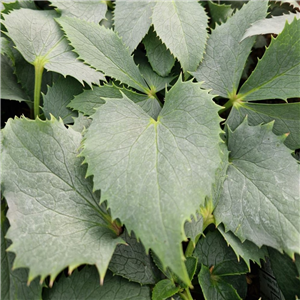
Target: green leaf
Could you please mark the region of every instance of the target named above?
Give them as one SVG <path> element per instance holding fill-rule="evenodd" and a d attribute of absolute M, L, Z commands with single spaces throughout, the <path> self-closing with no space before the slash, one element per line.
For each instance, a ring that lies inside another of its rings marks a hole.
<path fill-rule="evenodd" d="M 295 0 L 280 0 L 281 3 L 287 3 L 293 7 L 296 8 L 300 8 L 300 4 Z"/>
<path fill-rule="evenodd" d="M 205 300 L 212 300 L 210 299 L 219 300 L 242 300 L 235 289 L 223 279 L 217 276 L 212 275 L 209 268 L 207 266 L 203 265 L 202 264 L 200 272 L 198 276 L 198 280 L 204 295 Z"/>
<path fill-rule="evenodd" d="M 105 19 L 103 19 L 100 23 L 101 26 L 103 26 L 108 29 L 112 29 L 113 27 L 113 15 L 111 10 L 107 10 L 105 17 Z"/>
<path fill-rule="evenodd" d="M 280 34 L 284 28 L 287 21 L 290 25 L 294 19 L 294 18 L 299 19 L 300 17 L 300 13 L 295 13 L 297 14 L 290 13 L 292 14 L 285 14 L 280 16 L 276 16 L 271 18 L 262 19 L 255 22 L 247 29 L 242 39 L 243 40 L 251 36 L 269 34 L 273 33 L 274 34 Z"/>
<path fill-rule="evenodd" d="M 219 24 L 220 25 L 221 23 L 225 23 L 229 17 L 231 17 L 233 10 L 231 7 L 231 5 L 222 4 L 218 4 L 211 1 L 207 1 L 208 5 L 212 22 L 213 22 L 215 28 L 215 23 Z"/>
<path fill-rule="evenodd" d="M 241 42 L 240 41 L 247 28 L 254 22 L 265 17 L 266 15 L 268 3 L 267 1 L 249 1 L 225 23 L 213 30 L 209 38 L 202 63 L 201 63 L 196 72 L 190 73 L 199 81 L 204 81 L 203 86 L 208 89 L 212 89 L 214 94 L 224 97 L 228 97 L 228 94 L 237 90 L 244 67 L 254 42 L 254 37 L 248 39 Z"/>
<path fill-rule="evenodd" d="M 35 299 L 33 300 L 41 299 L 42 295 L 42 287 L 37 279 L 32 282 L 29 287 L 27 284 L 28 274 L 28 270 L 21 268 L 16 270 L 12 270 L 13 262 L 15 255 L 12 253 L 6 251 L 7 247 L 11 244 L 9 241 L 4 238 L 6 231 L 6 227 L 8 227 L 7 221 L 5 221 L 4 224 L 1 224 L 1 300 L 30 299 Z"/>
<path fill-rule="evenodd" d="M 297 270 L 298 274 L 300 275 L 300 256 L 296 254 L 295 257 L 295 263 Z M 300 276 L 298 276 L 299 279 L 300 277 Z"/>
<path fill-rule="evenodd" d="M 85 167 L 81 166 L 82 160 L 76 156 L 81 140 L 81 134 L 71 129 L 66 129 L 62 121 L 52 119 L 48 121 L 23 119 L 9 119 L 3 131 L 2 162 L 2 173 L 3 195 L 7 201 L 9 209 L 7 215 L 11 225 L 7 236 L 13 243 L 9 250 L 16 253 L 14 268 L 23 267 L 29 268 L 29 282 L 40 274 L 42 280 L 49 275 L 51 284 L 59 272 L 68 266 L 70 271 L 81 264 L 96 264 L 101 277 L 103 278 L 110 259 L 117 244 L 122 242 L 111 228 L 110 218 L 102 206 L 99 206 L 99 196 L 92 193 L 92 182 L 84 177 L 86 171 Z"/>
<path fill-rule="evenodd" d="M 208 21 L 208 18 L 203 7 L 195 0 L 191 1 L 159 1 L 154 5 L 152 20 L 155 30 L 162 41 L 170 50 L 173 55 L 179 60 L 184 71 L 195 71 L 202 58 L 206 44 L 207 34 L 206 29 Z"/>
<path fill-rule="evenodd" d="M 165 279 L 160 281 L 155 285 L 152 295 L 152 300 L 163 300 L 168 298 L 176 294 L 180 289 L 180 287 L 176 286 L 173 281 L 172 281 L 169 279 Z"/>
<path fill-rule="evenodd" d="M 212 96 L 200 88 L 200 84 L 189 82 L 183 82 L 179 80 L 166 95 L 164 106 L 156 121 L 148 116 L 141 108 L 125 97 L 121 99 L 108 99 L 106 103 L 99 108 L 93 116 L 93 121 L 86 134 L 82 155 L 88 164 L 87 176 L 94 175 L 94 190 L 101 189 L 102 201 L 107 200 L 114 218 L 119 218 L 126 226 L 129 232 L 133 230 L 137 237 L 141 239 L 146 249 L 152 248 L 163 263 L 164 267 L 169 266 L 184 282 L 189 283 L 183 260 L 183 255 L 180 243 L 185 237 L 183 231 L 184 222 L 194 213 L 199 206 L 204 204 L 205 196 L 211 193 L 215 172 L 220 163 L 220 153 L 219 147 L 221 130 L 219 126 L 220 118 L 217 113 L 219 108 L 212 100 Z"/>
<path fill-rule="evenodd" d="M 174 76 L 162 77 L 160 76 L 152 70 L 152 68 L 143 52 L 141 51 L 135 51 L 134 55 L 134 59 L 139 68 L 140 71 L 147 83 L 153 93 L 159 92 L 169 86 L 170 82 L 176 77 Z"/>
<path fill-rule="evenodd" d="M 49 119 L 51 118 L 50 114 L 57 118 L 61 117 L 65 124 L 72 123 L 74 122 L 73 117 L 77 115 L 77 114 L 68 108 L 67 109 L 67 105 L 74 97 L 74 96 L 82 92 L 82 87 L 79 82 L 71 77 L 65 78 L 61 77 L 50 87 L 48 87 L 47 95 L 43 95 L 43 109 L 46 117 Z"/>
<path fill-rule="evenodd" d="M 16 10 L 22 8 L 38 9 L 37 8 L 35 4 L 34 1 L 30 0 L 20 0 L 16 1 L 10 0 L 2 0 L 0 4 L 1 9 L 1 13 L 7 13 L 12 10 Z"/>
<path fill-rule="evenodd" d="M 152 27 L 151 27 L 148 33 L 143 40 L 143 43 L 145 47 L 147 57 L 152 68 L 158 75 L 163 76 L 167 76 L 171 71 L 171 70 L 175 63 L 175 59 L 168 49 L 166 47 L 157 36 L 155 32 Z"/>
<path fill-rule="evenodd" d="M 295 262 L 291 258 L 284 254 L 282 254 L 275 249 L 269 248 L 268 250 L 269 254 L 269 258 L 271 263 L 272 270 L 275 276 L 278 285 L 286 300 L 287 299 L 297 299 L 300 295 L 300 285 L 299 274 L 296 267 Z"/>
<path fill-rule="evenodd" d="M 255 69 L 251 74 L 247 81 L 244 83 L 239 92 L 242 98 L 248 101 L 252 101 L 268 99 L 286 99 L 300 96 L 300 89 L 299 85 L 300 77 L 300 37 L 299 33 L 300 27 L 300 20 L 295 20 L 290 24 L 287 23 L 283 31 L 278 36 L 276 39 L 272 38 L 271 44 L 265 52 L 264 56 L 258 63 Z M 274 57 L 281 58 L 274 60 Z"/>
<path fill-rule="evenodd" d="M 17 82 L 17 78 L 14 74 L 14 70 L 11 64 L 11 63 L 7 57 L 3 55 L 1 55 L 1 98 L 4 99 L 14 100 L 18 101 L 22 101 L 31 102 L 25 91 L 22 89 L 21 85 Z"/>
<path fill-rule="evenodd" d="M 130 53 L 136 48 L 143 38 L 147 33 L 151 25 L 151 18 L 153 9 L 155 2 L 151 0 L 137 1 L 129 1 L 117 0 L 115 5 L 114 16 L 114 20 L 115 30 L 122 39 L 123 43 L 127 46 Z"/>
<path fill-rule="evenodd" d="M 110 262 L 109 268 L 114 274 L 119 275 L 133 281 L 137 282 L 141 284 L 155 284 L 158 280 L 160 275 L 159 271 L 154 264 L 150 256 L 146 254 L 145 249 L 142 244 L 138 242 L 133 233 L 130 237 L 126 230 L 121 236 L 128 245 L 118 245 Z"/>
<path fill-rule="evenodd" d="M 99 70 L 105 73 L 105 75 L 110 76 L 142 92 L 149 90 L 138 69 L 128 51 L 116 33 L 111 30 L 99 25 L 87 22 L 83 20 L 77 20 L 73 18 L 62 17 L 57 20 L 62 27 L 76 52 L 82 60 Z"/>
<path fill-rule="evenodd" d="M 95 113 L 95 110 L 105 103 L 105 98 L 122 98 L 122 92 L 131 100 L 139 105 L 147 113 L 152 117 L 156 119 L 158 115 L 161 110 L 160 104 L 155 97 L 151 97 L 144 94 L 140 94 L 128 89 L 124 88 L 119 88 L 114 85 L 104 85 L 102 86 L 94 87 L 93 90 L 84 90 L 84 92 L 78 95 L 72 100 L 68 106 L 83 113 L 84 114 L 89 116 Z"/>
<path fill-rule="evenodd" d="M 235 130 L 242 122 L 248 115 L 248 121 L 249 125 L 253 126 L 258 125 L 262 123 L 267 123 L 271 121 L 275 120 L 273 128 L 273 132 L 277 135 L 281 135 L 286 133 L 290 133 L 284 142 L 284 144 L 288 147 L 293 150 L 300 148 L 300 121 L 299 117 L 300 111 L 300 103 L 276 104 L 271 104 L 249 103 L 242 102 L 234 105 L 226 122 L 232 130 Z"/>
<path fill-rule="evenodd" d="M 196 272 L 197 267 L 197 263 L 198 261 L 196 257 L 189 256 L 191 257 L 187 257 L 185 263 L 190 280 L 192 280 Z"/>
<path fill-rule="evenodd" d="M 294 252 L 299 253 L 299 246 L 298 241 L 300 237 L 299 219 L 300 215 L 299 202 L 299 166 L 291 154 L 290 150 L 283 145 L 284 138 L 276 136 L 272 132 L 273 123 L 259 126 L 249 126 L 246 119 L 234 132 L 228 129 L 228 148 L 230 152 L 230 159 L 231 163 L 228 168 L 227 175 L 220 200 L 214 212 L 217 224 L 223 222 L 227 231 L 230 230 L 243 241 L 247 238 L 258 246 L 267 245 L 282 251 L 286 251 L 291 256 Z"/>
<path fill-rule="evenodd" d="M 112 85 L 105 85 L 93 87 L 93 90 L 85 90 L 80 94 L 75 96 L 74 99 L 66 106 L 76 110 L 81 111 L 84 115 L 89 116 L 95 113 L 96 109 L 105 103 L 105 98 L 121 98 L 122 96 L 119 90 L 116 86 Z"/>
<path fill-rule="evenodd" d="M 264 260 L 267 255 L 268 255 L 266 247 L 259 248 L 253 243 L 247 240 L 242 243 L 231 231 L 225 232 L 223 227 L 219 225 L 218 229 L 227 243 L 232 248 L 236 255 L 238 260 L 243 259 L 247 265 L 250 272 L 250 261 L 256 262 L 260 267 L 261 263 L 261 259 Z"/>
<path fill-rule="evenodd" d="M 130 282 L 118 276 L 114 276 L 109 270 L 105 278 L 103 286 L 99 284 L 99 277 L 95 267 L 85 266 L 81 271 L 75 270 L 73 274 L 69 277 L 61 277 L 59 281 L 54 284 L 53 288 L 45 290 L 44 296 L 43 300 L 55 300 L 59 299 L 70 300 L 80 300 L 84 299 L 95 300 L 99 299 L 104 300 L 151 300 L 149 286 L 141 286 L 138 284 Z"/>
<path fill-rule="evenodd" d="M 198 265 L 200 266 L 201 264 L 211 268 L 213 275 L 223 276 L 244 274 L 248 272 L 248 269 L 244 261 L 238 261 L 236 256 L 234 252 L 226 243 L 226 242 L 220 233 L 216 230 L 212 232 L 208 232 L 206 236 L 201 238 L 198 242 L 194 251 L 193 256 L 198 259 Z"/>
<path fill-rule="evenodd" d="M 76 55 L 68 44 L 54 18 L 58 16 L 54 11 L 47 10 L 41 11 L 26 9 L 13 10 L 9 15 L 4 15 L 4 24 L 8 31 L 8 36 L 12 39 L 16 46 L 27 62 L 34 64 L 38 62 L 42 63 L 47 70 L 57 72 L 65 76 L 69 75 L 75 78 L 82 83 L 84 81 L 88 84 L 95 83 L 99 83 L 99 80 L 105 80 L 105 79 L 102 73 L 96 71 L 78 60 Z"/>
<path fill-rule="evenodd" d="M 191 216 L 191 221 L 186 221 L 185 225 L 184 226 L 184 230 L 187 237 L 188 238 L 190 238 L 195 244 L 196 239 L 198 235 L 202 234 L 203 230 L 203 216 L 198 213 L 196 213 L 196 218 L 193 216 Z"/>
<path fill-rule="evenodd" d="M 234 275 L 232 276 L 225 276 L 221 278 L 226 282 L 226 283 L 230 285 L 235 289 L 237 293 L 242 299 L 246 299 L 247 297 L 247 292 L 248 288 L 247 279 L 246 275 Z M 250 290 L 250 287 L 249 288 Z M 250 291 L 249 292 L 250 294 Z"/>
<path fill-rule="evenodd" d="M 95 0 L 91 1 L 74 0 L 70 1 L 61 1 L 51 0 L 51 6 L 55 6 L 56 8 L 55 10 L 63 16 L 75 17 L 76 18 L 83 19 L 89 22 L 93 22 L 98 24 L 101 20 L 105 18 L 105 15 L 107 10 L 107 6 L 105 2 L 100 0 L 96 1 Z"/>
<path fill-rule="evenodd" d="M 72 118 L 74 119 L 74 123 L 73 125 L 69 125 L 72 129 L 76 131 L 81 133 L 90 126 L 90 125 L 92 121 L 91 119 L 87 117 L 80 113 L 79 112 L 78 117 Z"/>

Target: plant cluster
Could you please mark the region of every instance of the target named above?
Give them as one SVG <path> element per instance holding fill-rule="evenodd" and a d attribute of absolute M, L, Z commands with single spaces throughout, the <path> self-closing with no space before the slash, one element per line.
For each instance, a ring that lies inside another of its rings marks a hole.
<path fill-rule="evenodd" d="M 300 199 L 299 195 L 300 101 L 300 35 L 299 4 L 294 0 L 284 4 L 265 1 L 232 2 L 220 3 L 205 1 L 54 1 L 42 7 L 40 2 L 28 1 L 2 2 L 1 69 L 1 97 L 7 101 L 15 100 L 28 105 L 29 114 L 8 119 L 1 133 L 1 190 L 1 299 L 133 299 L 142 300 L 180 299 L 233 300 L 246 298 L 251 268 L 268 257 L 279 286 L 287 300 L 300 296 Z"/>

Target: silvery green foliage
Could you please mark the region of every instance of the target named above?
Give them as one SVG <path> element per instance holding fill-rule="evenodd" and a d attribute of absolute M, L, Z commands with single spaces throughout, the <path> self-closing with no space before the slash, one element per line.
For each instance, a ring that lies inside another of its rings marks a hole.
<path fill-rule="evenodd" d="M 49 3 L 17 1 L 3 3 L 1 49 L 1 98 L 28 103 L 28 117 L 33 107 L 43 113 L 33 120 L 23 116 L 8 120 L 1 132 L 1 186 L 3 198 L 1 204 L 1 299 L 142 299 L 190 299 L 198 297 L 190 287 L 195 284 L 206 300 L 217 299 L 229 300 L 246 298 L 247 289 L 245 273 L 250 272 L 251 261 L 259 264 L 269 254 L 274 273 L 286 298 L 296 298 L 299 272 L 300 209 L 299 188 L 300 175 L 298 161 L 300 142 L 299 96 L 300 19 L 281 22 L 292 15 L 267 18 L 268 1 L 229 2 L 224 5 L 193 0 L 129 1 L 52 1 L 46 9 L 41 6 Z M 258 63 L 252 48 L 256 34 L 263 34 L 269 24 L 278 36 L 272 39 Z M 280 272 L 283 264 L 286 272 Z M 268 103 L 257 102 L 267 99 Z"/>

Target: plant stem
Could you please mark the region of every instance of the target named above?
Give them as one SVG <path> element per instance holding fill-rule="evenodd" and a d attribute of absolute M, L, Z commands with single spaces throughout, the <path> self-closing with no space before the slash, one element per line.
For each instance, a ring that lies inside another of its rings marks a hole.
<path fill-rule="evenodd" d="M 234 101 L 231 100 L 233 99 L 229 99 L 225 104 L 223 109 L 220 110 L 219 113 L 220 114 L 224 112 L 230 108 L 231 108 L 234 102 Z"/>
<path fill-rule="evenodd" d="M 185 292 L 179 293 L 182 299 L 185 300 L 193 300 L 193 298 L 190 292 L 189 288 L 187 288 L 183 291 Z"/>
<path fill-rule="evenodd" d="M 41 89 L 42 79 L 44 67 L 44 62 L 41 60 L 37 58 L 34 63 L 35 71 L 35 78 L 34 97 L 34 118 L 38 117 L 39 116 L 40 108 L 40 99 Z"/>
<path fill-rule="evenodd" d="M 186 249 L 185 253 L 185 257 L 191 257 L 193 253 L 195 246 L 197 243 L 199 239 L 201 234 L 197 235 L 195 239 L 195 243 L 192 241 L 194 240 L 190 240 Z"/>

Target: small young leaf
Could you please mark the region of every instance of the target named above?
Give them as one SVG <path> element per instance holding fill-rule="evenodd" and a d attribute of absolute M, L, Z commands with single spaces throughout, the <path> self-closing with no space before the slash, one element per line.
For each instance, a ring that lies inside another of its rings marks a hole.
<path fill-rule="evenodd" d="M 99 277 L 97 273 L 97 269 L 95 267 L 85 266 L 81 271 L 75 270 L 73 274 L 69 277 L 62 276 L 58 282 L 54 284 L 53 288 L 45 290 L 44 296 L 43 300 L 55 300 L 59 299 L 68 300 L 80 300 L 84 299 L 95 300 L 99 299 L 104 300 L 151 300 L 150 294 L 150 290 L 148 286 L 141 286 L 138 284 L 130 282 L 118 276 L 114 276 L 109 270 L 105 277 L 103 286 L 99 284 Z"/>
<path fill-rule="evenodd" d="M 300 178 L 299 167 L 290 150 L 283 145 L 283 137 L 278 137 L 272 133 L 272 123 L 260 126 L 249 126 L 246 119 L 234 132 L 228 129 L 228 148 L 230 152 L 230 159 L 231 163 L 228 168 L 227 175 L 219 203 L 214 212 L 217 224 L 223 222 L 226 230 L 230 230 L 243 241 L 247 238 L 258 246 L 267 245 L 275 248 L 280 251 L 284 250 L 292 257 L 294 252 L 299 253 L 300 228 L 299 223 L 300 212 L 299 205 L 299 182 Z"/>
<path fill-rule="evenodd" d="M 211 1 L 207 1 L 212 21 L 215 28 L 215 23 L 218 23 L 219 25 L 226 22 L 228 18 L 232 15 L 233 11 L 233 10 L 231 7 L 231 5 L 222 4 L 218 4 Z"/>
<path fill-rule="evenodd" d="M 136 63 L 139 67 L 139 69 L 146 81 L 151 90 L 155 93 L 160 91 L 164 89 L 169 86 L 170 82 L 176 77 L 174 76 L 162 77 L 153 71 L 145 55 L 140 51 L 135 51 L 134 55 L 134 59 Z"/>
<path fill-rule="evenodd" d="M 300 278 L 295 263 L 291 258 L 284 254 L 282 254 L 276 250 L 268 247 L 269 258 L 271 263 L 271 267 L 274 274 L 279 287 L 285 298 L 286 299 L 297 299 L 300 295 Z M 299 255 L 298 258 L 299 260 Z"/>
<path fill-rule="evenodd" d="M 254 37 L 240 42 L 240 41 L 246 30 L 250 25 L 257 20 L 264 18 L 266 15 L 268 3 L 267 1 L 249 1 L 225 23 L 213 30 L 208 40 L 208 42 L 203 60 L 196 72 L 190 73 L 199 81 L 204 81 L 203 86 L 208 89 L 212 89 L 214 94 L 224 97 L 228 97 L 228 94 L 235 90 L 237 90 L 244 67 L 248 56 L 251 50 L 254 41 Z"/>
<path fill-rule="evenodd" d="M 130 53 L 136 48 L 143 38 L 147 33 L 151 24 L 151 20 L 153 9 L 155 2 L 151 0 L 137 1 L 131 1 L 117 0 L 115 5 L 114 16 L 114 20 L 115 30 L 119 35 L 122 39 L 123 43 L 128 47 Z"/>
<path fill-rule="evenodd" d="M 73 18 L 66 17 L 62 17 L 57 20 L 62 27 L 79 57 L 92 66 L 108 75 L 142 92 L 149 90 L 147 86 L 132 58 L 129 52 L 125 47 L 121 40 L 115 32 L 97 24 L 89 23 L 83 20 L 77 20 Z"/>
<path fill-rule="evenodd" d="M 231 231 L 225 232 L 223 227 L 218 225 L 218 229 L 221 234 L 228 244 L 232 248 L 236 255 L 239 261 L 240 257 L 244 260 L 248 267 L 248 268 L 250 272 L 250 261 L 254 261 L 255 262 L 259 265 L 261 264 L 261 259 L 266 259 L 264 258 L 268 255 L 266 247 L 259 248 L 253 243 L 247 240 L 242 243 Z"/>
<path fill-rule="evenodd" d="M 103 278 L 116 245 L 122 241 L 110 227 L 110 217 L 99 204 L 99 197 L 92 192 L 92 181 L 85 179 L 85 167 L 81 166 L 82 160 L 76 156 L 81 140 L 81 134 L 71 129 L 66 129 L 63 123 L 54 119 L 43 121 L 38 119 L 34 121 L 23 118 L 21 119 L 9 119 L 3 131 L 2 162 L 2 179 L 3 195 L 7 201 L 9 209 L 7 215 L 11 226 L 8 231 L 7 237 L 14 243 L 8 250 L 17 253 L 13 268 L 24 267 L 29 268 L 29 281 L 41 274 L 41 280 L 50 275 L 51 283 L 59 272 L 68 266 L 71 271 L 80 264 L 96 264 L 101 277 Z"/>
<path fill-rule="evenodd" d="M 86 134 L 82 155 L 88 164 L 87 176 L 94 175 L 94 190 L 101 189 L 101 201 L 107 200 L 114 218 L 119 218 L 126 226 L 129 231 L 133 230 L 137 237 L 141 239 L 146 249 L 152 248 L 165 267 L 169 266 L 183 281 L 189 283 L 183 260 L 183 255 L 180 242 L 184 239 L 183 227 L 184 223 L 204 202 L 205 196 L 211 193 L 215 172 L 220 163 L 220 152 L 219 147 L 221 130 L 219 126 L 220 118 L 217 113 L 219 109 L 212 101 L 212 96 L 200 88 L 200 84 L 178 81 L 166 95 L 165 104 L 156 121 L 148 116 L 141 108 L 125 97 L 121 99 L 107 99 L 106 103 L 99 108 L 93 116 L 93 121 Z"/>
<path fill-rule="evenodd" d="M 50 6 L 55 6 L 56 8 L 55 10 L 63 16 L 75 17 L 76 18 L 83 19 L 89 22 L 93 22 L 98 24 L 101 20 L 105 18 L 105 16 L 107 9 L 107 4 L 103 1 L 99 1 L 92 0 L 94 1 L 70 0 L 59 1 L 55 0 L 51 0 L 52 5 Z"/>
<path fill-rule="evenodd" d="M 67 105 L 74 97 L 74 96 L 82 92 L 82 85 L 77 81 L 71 77 L 65 78 L 61 77 L 50 87 L 48 87 L 47 95 L 43 95 L 43 110 L 45 114 L 46 118 L 50 119 L 51 118 L 50 114 L 57 118 L 62 118 L 64 124 L 73 123 L 73 117 L 77 115 L 77 114 L 68 108 L 67 109 Z"/>
<path fill-rule="evenodd" d="M 159 1 L 154 5 L 152 20 L 155 30 L 162 41 L 172 53 L 180 62 L 184 71 L 195 71 L 203 56 L 207 37 L 207 33 L 206 29 L 208 21 L 208 18 L 203 7 L 195 0 L 190 0 L 188 1 Z"/>
<path fill-rule="evenodd" d="M 271 121 L 275 120 L 273 131 L 276 135 L 280 135 L 284 134 L 289 133 L 288 137 L 285 139 L 284 144 L 288 147 L 293 150 L 300 148 L 300 117 L 299 119 L 300 111 L 300 103 L 276 104 L 271 104 L 249 103 L 242 102 L 236 105 L 234 105 L 226 122 L 231 129 L 234 130 L 242 123 L 246 116 L 248 116 L 248 121 L 249 125 L 253 126 L 258 125 L 262 123 L 267 123 Z"/>
<path fill-rule="evenodd" d="M 14 100 L 18 101 L 22 101 L 31 102 L 31 101 L 24 90 L 22 89 L 21 85 L 17 82 L 17 78 L 16 77 L 13 73 L 14 73 L 13 66 L 12 68 L 11 63 L 7 57 L 3 55 L 1 55 L 1 98 L 4 99 Z"/>
<path fill-rule="evenodd" d="M 65 76 L 69 75 L 75 78 L 82 83 L 84 81 L 88 84 L 95 83 L 99 83 L 99 80 L 105 80 L 103 74 L 93 69 L 79 61 L 72 49 L 68 44 L 54 18 L 59 16 L 53 11 L 47 10 L 41 11 L 26 9 L 13 10 L 9 15 L 4 15 L 4 24 L 8 31 L 8 36 L 12 39 L 16 46 L 27 62 L 34 64 L 38 61 L 43 63 L 43 66 L 48 70 L 60 73 Z"/>
<path fill-rule="evenodd" d="M 128 245 L 118 245 L 110 262 L 109 268 L 114 274 L 119 275 L 133 281 L 137 282 L 141 284 L 155 284 L 159 280 L 160 272 L 152 261 L 151 256 L 146 254 L 145 249 L 142 244 L 138 242 L 133 233 L 130 237 L 127 230 L 121 236 Z"/>
<path fill-rule="evenodd" d="M 172 281 L 169 279 L 165 279 L 160 281 L 155 285 L 152 295 L 152 300 L 163 300 L 168 298 L 176 294 L 180 289 L 180 287 L 176 286 L 173 281 Z"/>
<path fill-rule="evenodd" d="M 148 33 L 143 40 L 143 43 L 145 47 L 147 56 L 150 64 L 154 71 L 161 76 L 167 76 L 171 71 L 171 70 L 175 63 L 175 59 L 168 49 L 166 47 L 157 36 L 155 32 L 152 27 L 151 27 Z"/>
<path fill-rule="evenodd" d="M 211 299 L 218 300 L 242 300 L 235 289 L 234 289 L 232 285 L 228 284 L 226 281 L 219 277 L 211 274 L 210 270 L 207 266 L 203 265 L 202 264 L 200 272 L 198 276 L 198 280 L 204 295 L 205 300 L 213 300 Z"/>
<path fill-rule="evenodd" d="M 268 99 L 284 99 L 295 97 L 300 97 L 300 89 L 299 85 L 300 77 L 300 62 L 299 58 L 300 48 L 300 37 L 299 33 L 300 29 L 300 20 L 295 20 L 290 24 L 286 23 L 284 30 L 280 33 L 276 39 L 272 39 L 270 46 L 266 51 L 262 59 L 258 63 L 255 69 L 245 83 L 244 83 L 239 92 L 243 98 L 248 101 L 252 101 Z M 274 59 L 275 56 L 278 59 Z"/>
<path fill-rule="evenodd" d="M 191 222 L 187 221 L 185 223 L 184 227 L 185 233 L 187 237 L 194 241 L 194 245 L 195 243 L 196 237 L 203 232 L 203 216 L 198 213 L 195 215 L 197 216 L 196 220 L 194 216 L 191 216 Z"/>
<path fill-rule="evenodd" d="M 287 14 L 270 18 L 268 18 L 254 22 L 246 31 L 244 35 L 241 40 L 241 41 L 251 36 L 257 35 L 272 34 L 270 33 L 276 34 L 280 34 L 284 28 L 286 23 L 286 22 L 290 23 L 295 19 L 293 18 L 299 19 L 300 17 L 300 13 L 293 14 L 291 13 L 292 14 Z"/>

